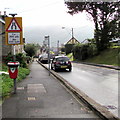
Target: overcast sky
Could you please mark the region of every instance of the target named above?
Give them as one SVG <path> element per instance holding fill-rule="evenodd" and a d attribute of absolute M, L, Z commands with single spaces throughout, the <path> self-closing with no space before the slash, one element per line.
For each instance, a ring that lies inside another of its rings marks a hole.
<path fill-rule="evenodd" d="M 64 3 L 64 0 L 0 0 L 0 12 L 1 10 L 3 15 L 3 11 L 6 11 L 8 16 L 9 13 L 16 13 L 18 14 L 17 17 L 22 17 L 23 21 L 23 23 L 24 37 L 26 38 L 26 42 L 38 42 L 42 43 L 43 39 L 44 39 L 44 35 L 51 35 L 51 38 L 55 38 L 53 40 L 54 42 L 59 39 L 61 40 L 61 44 L 70 38 L 71 34 L 70 34 L 72 26 L 74 29 L 74 35 L 76 34 L 77 39 L 80 41 L 81 41 L 86 38 L 90 37 L 92 38 L 93 37 L 93 33 L 94 25 L 92 21 L 88 20 L 88 18 L 85 13 L 75 14 L 77 15 L 72 16 L 66 12 L 68 10 Z M 84 37 L 80 38 L 79 31 L 81 34 L 82 30 L 84 33 Z M 60 38 L 58 38 L 60 34 L 64 37 Z M 65 28 L 65 30 L 62 29 L 63 25 Z M 53 35 L 55 35 L 56 33 L 56 38 L 52 36 Z M 65 40 L 65 38 L 63 38 L 68 35 Z M 53 31 L 54 33 L 51 32 Z M 53 30 L 52 28 L 53 26 Z M 89 30 L 89 34 L 88 32 Z M 30 34 L 30 38 L 29 36 Z"/>

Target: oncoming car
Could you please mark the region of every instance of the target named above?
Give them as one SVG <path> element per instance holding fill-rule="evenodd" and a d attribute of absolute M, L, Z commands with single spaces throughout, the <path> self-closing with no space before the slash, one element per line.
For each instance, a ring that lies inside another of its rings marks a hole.
<path fill-rule="evenodd" d="M 70 72 L 72 70 L 72 66 L 71 62 L 67 56 L 55 56 L 55 59 L 54 57 L 51 63 L 51 69 L 53 70 L 54 69 L 56 71 L 60 69 L 68 69 Z"/>

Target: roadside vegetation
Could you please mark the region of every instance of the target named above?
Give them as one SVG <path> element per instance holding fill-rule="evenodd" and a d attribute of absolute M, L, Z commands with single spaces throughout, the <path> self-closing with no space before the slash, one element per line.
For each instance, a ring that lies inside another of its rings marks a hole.
<path fill-rule="evenodd" d="M 26 56 L 25 54 L 19 53 L 17 54 L 16 55 L 16 62 L 17 60 L 20 64 L 19 68 L 18 66 L 18 71 L 19 69 L 17 80 L 16 78 L 17 82 L 18 82 L 24 79 L 30 72 L 28 65 L 29 67 L 29 65 L 27 61 L 29 60 L 30 62 L 31 60 L 30 56 Z M 2 98 L 6 98 L 5 97 L 10 95 L 13 89 L 13 79 L 10 78 L 8 74 L 2 74 L 1 76 L 0 74 L 1 83 L 0 83 L 2 86 L 1 85 L 2 91 L 1 89 L 2 93 L 1 91 L 2 94 L 2 96 L 1 94 Z M 8 72 L 8 68 L 7 64 L 9 61 L 13 61 L 13 56 L 10 52 L 8 55 L 3 58 L 2 71 L 7 72 Z"/>
<path fill-rule="evenodd" d="M 12 91 L 13 87 L 13 79 L 10 78 L 9 75 L 5 74 L 1 74 L 3 75 L 0 75 L 0 77 L 2 81 L 1 80 L 2 88 L 2 97 L 5 98 L 3 97 L 9 96 Z M 20 68 L 17 69 L 19 69 L 17 81 L 18 82 L 24 79 L 30 72 L 31 71 L 27 68 L 18 67 Z M 8 72 L 8 68 L 5 64 L 1 65 L 3 66 L 2 69 L 2 71 Z"/>
<path fill-rule="evenodd" d="M 89 58 L 83 61 L 86 62 L 99 64 L 103 64 L 116 66 L 120 66 L 119 57 L 120 55 L 118 53 L 118 48 L 109 48 L 111 49 L 107 49 L 103 51 L 103 52 L 98 55 L 91 58 Z"/>
<path fill-rule="evenodd" d="M 104 50 L 110 47 L 110 41 L 117 39 L 115 38 L 120 38 L 120 33 L 119 16 L 119 11 L 120 1 L 118 0 L 118 2 L 106 2 L 102 1 L 94 2 L 74 2 L 66 1 L 65 4 L 66 4 L 68 9 L 68 13 L 72 15 L 77 14 L 83 12 L 87 12 L 85 13 L 89 15 L 89 19 L 92 19 L 95 25 L 94 36 L 94 43 L 96 44 L 97 52 L 98 53 L 99 53 Z"/>
<path fill-rule="evenodd" d="M 65 47 L 65 51 L 68 56 L 71 54 L 69 53 L 73 53 L 73 56 L 74 60 L 85 62 L 89 62 L 93 63 L 104 64 L 119 66 L 120 64 L 118 61 L 120 60 L 120 51 L 118 51 L 120 43 L 119 45 L 118 41 L 120 40 L 120 34 L 119 15 L 119 9 L 120 1 L 116 2 L 102 2 L 104 1 L 98 2 L 72 2 L 66 1 L 65 4 L 66 4 L 68 9 L 68 13 L 72 15 L 77 14 L 82 12 L 86 12 L 88 14 L 89 18 L 93 20 L 94 24 L 95 24 L 94 37 L 93 39 L 88 39 L 83 41 L 86 41 L 79 44 L 67 44 Z"/>
<path fill-rule="evenodd" d="M 75 59 L 72 53 L 70 53 L 67 55 L 70 59 L 72 61 L 86 62 L 90 63 L 101 64 L 111 65 L 116 66 L 120 66 L 120 61 L 119 63 L 120 59 L 120 56 L 119 49 L 116 45 L 115 47 L 107 49 L 103 51 L 98 55 L 96 55 L 87 59 L 83 60 L 81 60 Z"/>
<path fill-rule="evenodd" d="M 27 43 L 24 47 L 24 49 L 27 55 L 28 56 L 32 57 L 35 56 L 35 55 L 38 49 L 39 51 L 40 49 L 41 48 L 39 44 L 28 43 L 28 45 Z"/>
<path fill-rule="evenodd" d="M 68 56 L 69 59 L 70 57 L 70 61 L 74 61 L 73 53 L 69 53 L 67 56 Z"/>

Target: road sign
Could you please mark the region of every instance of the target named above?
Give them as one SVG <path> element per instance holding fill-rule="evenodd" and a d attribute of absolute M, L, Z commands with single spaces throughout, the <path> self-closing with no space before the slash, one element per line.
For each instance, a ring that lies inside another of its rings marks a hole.
<path fill-rule="evenodd" d="M 19 33 L 16 32 L 12 33 L 14 32 L 9 32 L 8 35 L 8 44 L 20 44 L 20 33 L 18 32 Z"/>
<path fill-rule="evenodd" d="M 22 30 L 19 25 L 15 18 L 13 18 L 10 23 L 7 29 L 5 30 L 8 32 L 21 32 Z"/>
<path fill-rule="evenodd" d="M 5 34 L 6 40 L 6 45 L 17 45 L 21 44 L 22 46 L 23 42 L 22 27 L 22 18 L 20 17 L 6 17 L 5 20 L 5 28 L 6 36 Z"/>

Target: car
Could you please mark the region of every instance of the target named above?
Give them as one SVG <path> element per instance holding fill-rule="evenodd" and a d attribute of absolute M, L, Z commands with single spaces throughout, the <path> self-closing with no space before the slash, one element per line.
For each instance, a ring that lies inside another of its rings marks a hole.
<path fill-rule="evenodd" d="M 39 61 L 42 63 L 48 63 L 48 54 L 46 53 L 39 55 Z"/>
<path fill-rule="evenodd" d="M 41 53 L 38 57 L 38 61 L 42 60 L 41 59 L 41 55 L 42 57 Z"/>
<path fill-rule="evenodd" d="M 51 64 L 51 69 L 56 71 L 60 69 L 68 69 L 70 72 L 72 70 L 72 66 L 71 62 L 67 56 L 55 56 L 52 61 Z"/>

